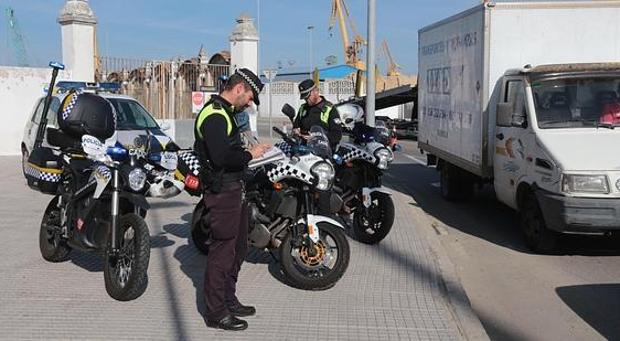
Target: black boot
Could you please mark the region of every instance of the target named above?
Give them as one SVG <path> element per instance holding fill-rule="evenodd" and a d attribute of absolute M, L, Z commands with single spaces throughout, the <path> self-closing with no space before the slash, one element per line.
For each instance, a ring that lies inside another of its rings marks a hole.
<path fill-rule="evenodd" d="M 208 327 L 234 331 L 239 331 L 247 329 L 248 323 L 245 321 L 237 318 L 231 314 L 230 314 L 219 320 L 212 320 L 206 319 L 206 324 Z"/>
<path fill-rule="evenodd" d="M 231 304 L 227 306 L 231 314 L 238 317 L 245 317 L 255 315 L 256 311 L 255 307 L 242 305 L 242 304 L 238 302 L 235 304 Z"/>

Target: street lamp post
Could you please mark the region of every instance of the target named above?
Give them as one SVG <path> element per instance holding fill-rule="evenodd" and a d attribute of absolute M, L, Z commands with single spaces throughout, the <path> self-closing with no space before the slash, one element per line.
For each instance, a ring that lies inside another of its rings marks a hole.
<path fill-rule="evenodd" d="M 367 53 L 367 84 L 366 89 L 367 89 L 365 110 L 366 112 L 366 124 L 372 127 L 375 127 L 375 48 L 376 10 L 376 0 L 368 0 L 367 34 L 368 34 L 367 40 L 368 44 Z"/>
<path fill-rule="evenodd" d="M 269 132 L 271 140 L 273 138 L 272 125 L 272 88 L 273 80 L 277 74 L 277 70 L 275 69 L 265 69 L 263 72 L 264 76 L 268 79 L 268 100 L 269 122 Z"/>
<path fill-rule="evenodd" d="M 310 73 L 310 77 L 312 77 L 313 68 L 313 54 L 312 49 L 313 51 L 312 42 L 312 32 L 314 28 L 314 26 L 313 25 L 309 25 L 307 28 L 309 32 L 309 53 Z"/>

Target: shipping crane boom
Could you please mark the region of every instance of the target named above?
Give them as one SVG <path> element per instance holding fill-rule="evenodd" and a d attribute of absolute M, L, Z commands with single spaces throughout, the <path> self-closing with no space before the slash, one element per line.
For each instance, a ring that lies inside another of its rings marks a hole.
<path fill-rule="evenodd" d="M 382 45 L 383 51 L 386 57 L 388 64 L 387 76 L 400 76 L 400 71 L 399 73 L 398 69 L 402 68 L 395 62 L 392 56 L 387 43 L 384 39 Z"/>
<path fill-rule="evenodd" d="M 27 55 L 23 36 L 20 29 L 17 21 L 15 15 L 14 9 L 10 7 L 6 7 L 5 14 L 7 26 L 7 32 L 9 36 L 9 54 L 13 52 L 16 64 L 19 66 L 29 66 L 29 63 Z"/>
<path fill-rule="evenodd" d="M 344 0 L 332 0 L 332 5 L 329 28 L 330 32 L 337 22 L 338 22 L 343 44 L 344 54 L 346 64 L 350 65 L 359 69 L 365 70 L 365 64 L 361 61 L 362 48 L 366 43 L 362 36 L 358 34 L 356 27 L 351 17 Z M 353 37 L 353 42 L 350 41 L 348 30 L 350 26 Z"/>

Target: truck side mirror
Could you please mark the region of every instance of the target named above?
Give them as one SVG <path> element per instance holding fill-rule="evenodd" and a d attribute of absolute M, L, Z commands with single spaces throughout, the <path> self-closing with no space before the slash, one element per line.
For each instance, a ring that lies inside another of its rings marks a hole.
<path fill-rule="evenodd" d="M 499 126 L 511 126 L 512 124 L 512 103 L 498 103 L 497 105 L 497 109 L 496 124 Z"/>

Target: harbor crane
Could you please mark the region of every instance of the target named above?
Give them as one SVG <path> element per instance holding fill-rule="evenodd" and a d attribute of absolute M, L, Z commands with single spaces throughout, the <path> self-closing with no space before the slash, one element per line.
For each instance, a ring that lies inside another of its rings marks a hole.
<path fill-rule="evenodd" d="M 338 21 L 344 50 L 345 63 L 358 69 L 365 70 L 366 68 L 365 64 L 362 60 L 362 49 L 366 42 L 364 38 L 359 34 L 349 12 L 344 0 L 332 0 L 332 4 L 329 28 L 328 30 L 331 31 Z M 349 37 L 349 27 L 352 33 L 352 41 Z"/>

